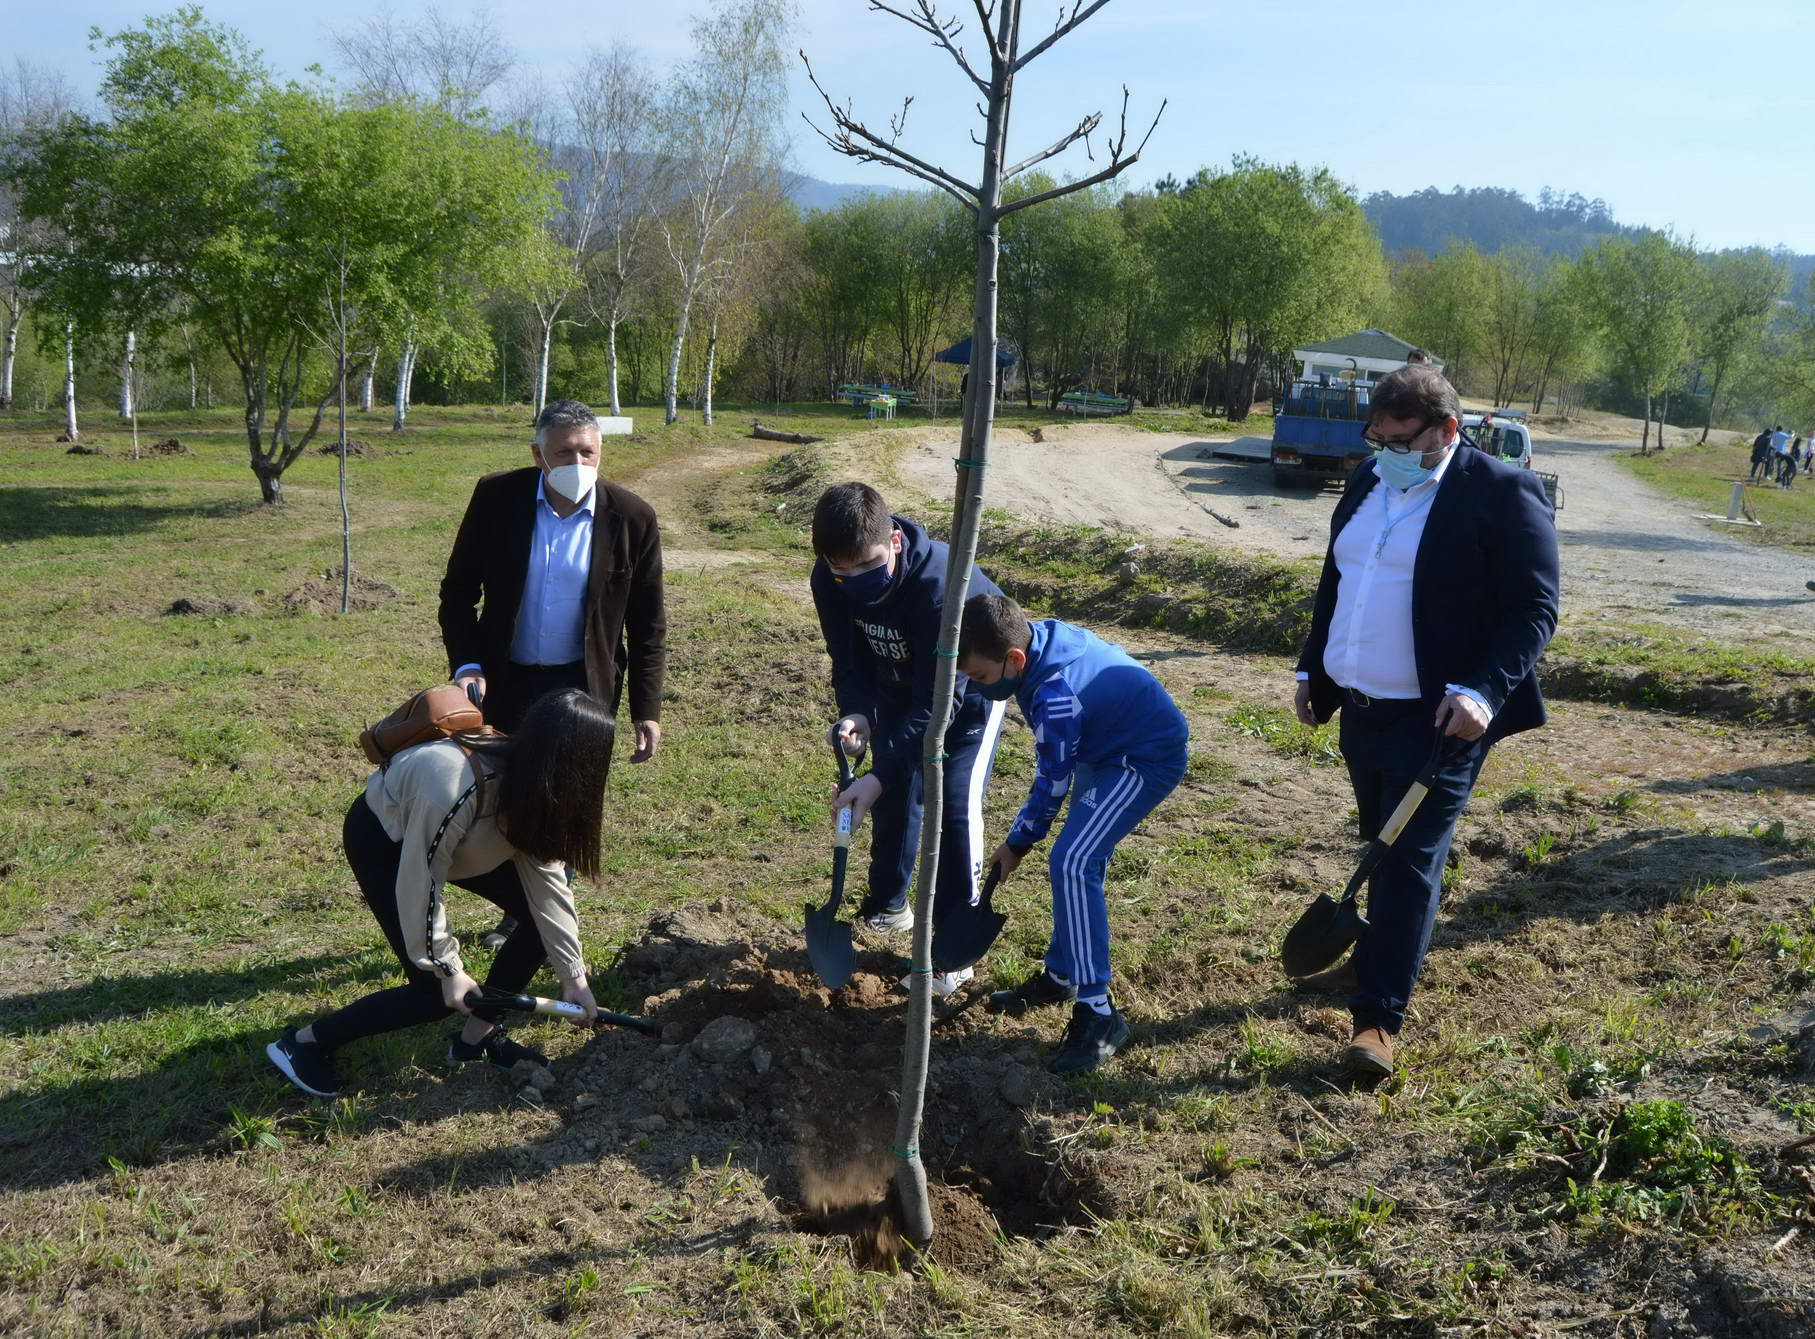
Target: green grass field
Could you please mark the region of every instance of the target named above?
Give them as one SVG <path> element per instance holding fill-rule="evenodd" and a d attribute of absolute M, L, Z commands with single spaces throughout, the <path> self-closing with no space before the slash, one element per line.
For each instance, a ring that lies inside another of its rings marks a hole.
<path fill-rule="evenodd" d="M 1346 1014 L 1286 989 L 1272 954 L 1308 897 L 1340 886 L 1359 851 L 1334 738 L 1286 719 L 1285 628 L 1302 573 L 1167 558 L 1194 618 L 1163 625 L 1107 600 L 1090 620 L 1152 663 L 1193 723 L 1187 780 L 1110 867 L 1119 997 L 1136 1026 L 1135 1045 L 1102 1075 L 1061 1083 L 1038 1069 L 1057 1023 L 972 1015 L 938 1040 L 932 1134 L 953 1253 L 889 1274 L 804 1211 L 795 1124 L 758 1108 L 790 1085 L 893 1078 L 900 1020 L 887 953 L 867 954 L 857 993 L 819 1001 L 799 953 L 800 906 L 827 889 L 826 664 L 806 590 L 800 498 L 824 472 L 888 474 L 891 432 L 838 413 L 736 409 L 711 430 L 691 424 L 607 443 L 606 469 L 656 505 L 667 535 L 672 654 L 662 753 L 611 778 L 607 870 L 581 901 L 586 946 L 609 1004 L 698 1021 L 747 988 L 768 992 L 758 1026 L 795 1028 L 760 1091 L 639 1038 L 537 1027 L 563 1083 L 542 1109 L 518 1107 L 499 1075 L 443 1069 L 441 1029 L 398 1033 L 343 1057 L 347 1097 L 308 1102 L 269 1069 L 262 1047 L 281 1028 L 393 981 L 395 970 L 339 853 L 339 819 L 366 774 L 358 728 L 443 672 L 434 603 L 448 544 L 477 475 L 528 461 L 523 409 L 420 409 L 400 439 L 379 415 L 353 429 L 380 452 L 349 462 L 355 568 L 400 593 L 354 615 L 288 611 L 285 598 L 340 562 L 334 459 L 312 453 L 286 477 L 286 506 L 261 508 L 232 414 L 150 416 L 145 440 L 177 436 L 193 453 L 129 461 L 110 422 L 101 458 L 67 456 L 49 420 L 0 419 L 0 670 L 11 740 L 0 770 L 0 1332 L 25 1335 L 1119 1335 L 1466 1336 L 1807 1335 L 1815 1323 L 1815 1175 L 1791 1142 L 1815 1130 L 1815 764 L 1801 728 L 1563 701 L 1550 728 L 1497 749 L 1460 833 L 1436 940 L 1392 1083 L 1364 1091 L 1336 1069 Z M 986 543 L 1028 591 L 1083 603 L 1112 586 L 1114 554 L 1088 537 L 1022 530 L 994 513 Z M 1009 983 L 1040 956 L 1048 919 L 1038 856 L 998 899 L 1011 924 L 983 976 Z M 988 809 L 992 833 L 1006 826 L 1032 770 L 1021 729 L 1006 736 Z M 751 417 L 836 438 L 808 456 L 743 437 Z M 997 1165 L 938 1140 L 986 1112 Z M 173 617 L 178 597 L 244 601 L 246 612 Z M 453 919 L 469 938 L 491 918 L 472 900 Z M 835 1134 L 856 1155 L 868 1136 L 854 1124 Z M 1003 1105 L 1011 1077 L 1033 1097 Z"/>
<path fill-rule="evenodd" d="M 1615 458 L 1640 478 L 1672 495 L 1694 503 L 1711 514 L 1725 515 L 1733 482 L 1747 478 L 1751 450 L 1750 441 L 1670 448 L 1644 457 L 1635 452 L 1617 454 Z M 1796 549 L 1815 547 L 1815 480 L 1801 475 L 1789 490 L 1763 484 L 1747 486 L 1745 497 L 1763 526 L 1756 528 L 1734 526 L 1729 531 L 1755 542 Z"/>

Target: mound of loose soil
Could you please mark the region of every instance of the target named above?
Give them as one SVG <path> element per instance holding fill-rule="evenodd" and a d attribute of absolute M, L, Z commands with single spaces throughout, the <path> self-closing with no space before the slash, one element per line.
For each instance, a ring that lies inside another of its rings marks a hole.
<path fill-rule="evenodd" d="M 569 1107 L 569 1126 L 548 1143 L 512 1155 L 531 1167 L 557 1164 L 628 1146 L 642 1147 L 642 1156 L 708 1165 L 732 1156 L 761 1173 L 768 1189 L 802 1231 L 851 1237 L 856 1258 L 869 1267 L 893 1267 L 907 1252 L 890 1182 L 896 1163 L 893 1141 L 906 995 L 897 987 L 903 961 L 891 953 L 861 952 L 852 982 L 834 992 L 816 979 L 801 946 L 773 943 L 774 926 L 744 927 L 720 914 L 695 912 L 659 917 L 616 964 L 645 1015 L 664 1025 L 662 1045 L 632 1033 L 607 1030 L 555 1069 L 560 1087 L 544 1101 Z M 1022 1108 L 1070 1104 L 1065 1083 L 1031 1065 L 1032 1045 L 1022 1039 L 956 1031 L 936 1037 L 921 1148 L 936 1218 L 932 1256 L 947 1266 L 978 1266 L 994 1257 L 998 1235 L 1039 1235 L 1103 1209 L 1101 1187 L 1081 1164 L 1057 1151 Z"/>
<path fill-rule="evenodd" d="M 87 445 L 77 442 L 69 447 L 65 454 L 85 456 L 103 456 L 107 454 L 102 448 Z M 56 440 L 60 443 L 69 441 L 68 437 L 60 435 Z"/>
<path fill-rule="evenodd" d="M 347 456 L 374 457 L 384 454 L 377 445 L 360 439 L 349 439 L 347 445 Z M 319 448 L 317 454 L 325 456 L 333 456 L 338 454 L 338 443 L 330 443 Z"/>
<path fill-rule="evenodd" d="M 170 456 L 195 454 L 184 444 L 174 437 L 150 444 L 142 448 L 141 455 L 148 456 Z"/>
<path fill-rule="evenodd" d="M 207 617 L 248 615 L 256 612 L 256 607 L 250 600 L 204 596 L 184 596 L 176 599 L 165 611 L 167 615 Z"/>
<path fill-rule="evenodd" d="M 283 601 L 285 610 L 292 614 L 323 614 L 336 613 L 340 611 L 343 579 L 340 567 L 324 570 L 319 578 L 312 578 L 287 594 Z M 355 570 L 351 573 L 350 608 L 355 611 L 372 609 L 401 596 L 402 592 L 387 583 L 366 576 Z"/>

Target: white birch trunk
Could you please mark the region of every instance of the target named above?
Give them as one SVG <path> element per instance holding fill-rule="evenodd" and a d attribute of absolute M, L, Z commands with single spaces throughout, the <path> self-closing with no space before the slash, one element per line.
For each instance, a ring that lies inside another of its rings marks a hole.
<path fill-rule="evenodd" d="M 66 322 L 66 372 L 64 389 L 65 409 L 65 434 L 71 443 L 80 442 L 75 403 L 75 362 L 74 355 L 73 322 Z"/>
<path fill-rule="evenodd" d="M 612 416 L 620 416 L 622 412 L 620 401 L 619 382 L 619 362 L 616 341 L 617 320 L 614 315 L 607 323 L 608 341 L 607 347 L 608 377 L 610 412 Z"/>
<path fill-rule="evenodd" d="M 688 293 L 684 296 L 678 316 L 665 379 L 665 424 L 672 425 L 678 420 L 678 383 L 679 367 L 689 322 L 692 294 Z"/>
<path fill-rule="evenodd" d="M 360 412 L 369 413 L 374 409 L 375 382 L 375 370 L 378 351 L 375 347 L 371 352 L 363 375 L 359 403 Z"/>
<path fill-rule="evenodd" d="M 0 363 L 0 410 L 10 409 L 14 401 L 14 381 L 16 361 L 18 334 L 22 322 L 23 306 L 12 309 L 9 316 L 6 333 L 3 359 Z"/>
<path fill-rule="evenodd" d="M 713 421 L 713 385 L 715 373 L 717 332 L 718 319 L 715 314 L 709 328 L 708 349 L 705 370 L 703 401 L 703 423 L 709 427 Z"/>
<path fill-rule="evenodd" d="M 546 403 L 552 336 L 552 326 L 553 322 L 552 318 L 542 322 L 542 335 L 540 343 L 534 397 L 534 410 L 538 416 Z"/>
<path fill-rule="evenodd" d="M 134 417 L 135 411 L 133 386 L 136 358 L 136 331 L 129 329 L 126 333 L 121 375 L 119 418 L 130 419 Z"/>
<path fill-rule="evenodd" d="M 188 361 L 189 407 L 193 412 L 198 406 L 198 378 L 195 360 L 192 356 Z"/>
<path fill-rule="evenodd" d="M 414 353 L 413 341 L 406 341 L 400 352 L 396 377 L 392 432 L 403 432 L 406 422 L 410 388 L 410 377 L 413 367 Z"/>

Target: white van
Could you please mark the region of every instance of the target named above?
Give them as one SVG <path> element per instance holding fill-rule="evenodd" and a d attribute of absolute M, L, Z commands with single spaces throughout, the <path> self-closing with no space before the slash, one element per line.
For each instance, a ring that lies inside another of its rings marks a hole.
<path fill-rule="evenodd" d="M 1511 464 L 1528 469 L 1532 468 L 1532 445 L 1523 410 L 1499 410 L 1488 413 L 1467 412 L 1462 416 L 1463 431 L 1479 448 Z"/>

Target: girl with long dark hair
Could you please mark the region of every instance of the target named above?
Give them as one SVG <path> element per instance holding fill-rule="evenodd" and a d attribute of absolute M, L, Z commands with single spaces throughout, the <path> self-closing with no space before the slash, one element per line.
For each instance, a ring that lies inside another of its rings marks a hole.
<path fill-rule="evenodd" d="M 589 1023 L 598 1009 L 587 982 L 568 868 L 593 878 L 599 873 L 603 799 L 614 736 L 612 714 L 595 697 L 570 688 L 539 699 L 511 737 L 471 735 L 405 749 L 371 777 L 348 811 L 344 826 L 345 851 L 363 895 L 403 967 L 406 984 L 378 991 L 303 1027 L 289 1029 L 266 1049 L 275 1066 L 298 1087 L 319 1098 L 339 1093 L 331 1055 L 347 1042 L 445 1018 L 455 1010 L 469 1016 L 449 1045 L 450 1064 L 486 1059 L 504 1070 L 523 1058 L 545 1063 L 539 1054 L 509 1039 L 496 1024 L 472 1015 L 468 997 L 479 992 L 447 927 L 442 892 L 449 883 L 476 893 L 516 919 L 519 925 L 496 953 L 484 986 L 519 993 L 545 960 L 561 980 L 561 997 L 584 1008 Z"/>

